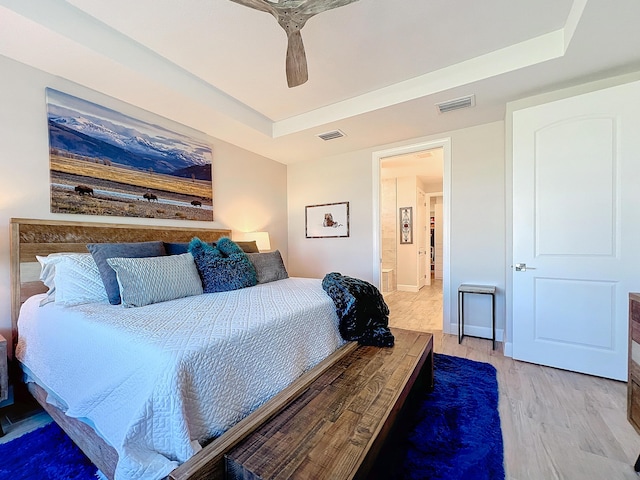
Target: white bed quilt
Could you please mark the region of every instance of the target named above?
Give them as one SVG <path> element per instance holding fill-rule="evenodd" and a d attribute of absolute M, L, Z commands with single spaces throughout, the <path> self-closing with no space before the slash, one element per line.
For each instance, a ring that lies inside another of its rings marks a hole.
<path fill-rule="evenodd" d="M 317 279 L 290 278 L 237 291 L 202 295 L 136 308 L 97 304 L 63 307 L 53 304 L 38 308 L 39 296 L 33 297 L 23 305 L 19 322 L 19 341 L 15 355 L 47 389 L 64 401 L 67 415 L 88 420 L 100 435 L 117 450 L 120 458 L 116 470 L 116 479 L 159 479 L 197 452 L 201 442 L 221 434 L 334 351 L 344 343 L 338 332 L 338 320 L 332 300 L 326 295 Z"/>

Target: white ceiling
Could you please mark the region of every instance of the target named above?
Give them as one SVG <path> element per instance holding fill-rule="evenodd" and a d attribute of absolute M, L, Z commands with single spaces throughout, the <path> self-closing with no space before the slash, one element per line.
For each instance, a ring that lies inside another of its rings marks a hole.
<path fill-rule="evenodd" d="M 436 188 L 436 190 L 429 190 L 430 192 L 442 190 L 444 164 L 443 149 L 440 147 L 438 148 L 415 152 L 383 158 L 380 163 L 381 171 L 380 175 L 382 179 L 395 178 L 409 176 L 417 176 L 424 188 Z"/>
<path fill-rule="evenodd" d="M 604 77 L 640 70 L 639 0 L 362 0 L 322 13 L 310 19 L 302 30 L 309 70 L 309 82 L 288 89 L 285 74 L 286 35 L 271 15 L 225 0 L 0 0 L 0 54 L 105 93 L 282 163 L 304 161 L 503 119 L 506 102 L 527 96 Z M 438 114 L 434 103 L 474 93 L 477 105 L 469 110 Z M 325 143 L 315 135 L 338 128 L 348 136 Z"/>

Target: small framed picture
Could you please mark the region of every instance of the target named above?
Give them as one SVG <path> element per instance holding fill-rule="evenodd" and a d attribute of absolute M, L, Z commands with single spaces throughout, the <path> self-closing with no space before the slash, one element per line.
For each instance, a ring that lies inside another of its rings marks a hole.
<path fill-rule="evenodd" d="M 413 244 L 413 228 L 412 211 L 412 207 L 402 207 L 399 209 L 400 227 L 400 244 Z"/>
<path fill-rule="evenodd" d="M 326 238 L 349 237 L 349 202 L 342 202 L 340 203 L 334 203 L 306 206 L 305 209 L 305 232 L 306 238 Z"/>

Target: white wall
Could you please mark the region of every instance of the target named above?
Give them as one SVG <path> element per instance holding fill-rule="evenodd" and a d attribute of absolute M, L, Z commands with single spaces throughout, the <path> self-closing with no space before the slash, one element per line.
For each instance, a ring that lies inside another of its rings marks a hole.
<path fill-rule="evenodd" d="M 306 162 L 289 165 L 287 171 L 287 182 L 289 245 L 289 261 L 288 270 L 290 275 L 314 278 L 322 278 L 326 273 L 335 272 L 372 281 L 371 251 L 371 234 L 373 226 L 371 211 L 371 186 L 372 180 L 371 157 L 363 152 L 335 156 L 315 162 Z M 350 236 L 343 238 L 305 238 L 305 206 L 337 202 L 349 202 L 350 218 Z"/>
<path fill-rule="evenodd" d="M 62 79 L 0 56 L 0 333 L 9 340 L 11 325 L 10 314 L 9 219 L 13 217 L 86 221 L 223 228 L 241 231 L 265 230 L 270 233 L 272 249 L 281 249 L 285 262 L 287 258 L 287 187 L 286 166 L 167 120 L 165 124 L 173 129 L 205 140 L 213 149 L 214 222 L 183 221 L 50 214 L 48 138 L 45 97 L 45 87 L 51 87 L 91 101 L 104 101 L 104 96 Z M 157 121 L 158 117 L 113 99 L 113 104 L 106 105 L 138 118 Z"/>
<path fill-rule="evenodd" d="M 454 325 L 457 321 L 457 286 L 462 283 L 494 284 L 498 289 L 496 300 L 496 318 L 498 330 L 503 328 L 505 315 L 505 153 L 504 121 L 474 127 L 353 152 L 316 161 L 290 165 L 288 169 L 289 253 L 289 272 L 294 275 L 322 278 L 327 272 L 336 271 L 361 278 L 378 285 L 379 280 L 374 277 L 373 253 L 374 243 L 373 220 L 372 153 L 377 151 L 447 138 L 451 139 L 452 164 L 451 181 L 451 260 L 450 285 L 451 310 L 444 315 Z M 351 237 L 342 239 L 306 239 L 304 233 L 304 206 L 338 201 L 351 201 Z M 465 325 L 490 326 L 490 320 L 483 297 L 467 304 Z"/>
<path fill-rule="evenodd" d="M 382 291 L 387 292 L 396 290 L 397 257 L 398 237 L 397 192 L 397 182 L 396 178 L 386 178 L 381 181 L 381 189 L 380 193 L 381 205 L 381 247 L 382 269 L 392 270 L 385 274 L 382 284 Z"/>
<path fill-rule="evenodd" d="M 443 191 L 443 186 L 442 181 L 435 183 L 423 184 L 422 188 L 425 193 L 429 194 L 434 193 L 438 193 Z"/>

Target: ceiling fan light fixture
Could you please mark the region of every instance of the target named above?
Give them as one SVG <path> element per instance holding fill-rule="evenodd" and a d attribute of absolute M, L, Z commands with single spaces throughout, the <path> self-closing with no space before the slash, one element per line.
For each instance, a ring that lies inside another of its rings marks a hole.
<path fill-rule="evenodd" d="M 469 108 L 475 106 L 475 96 L 476 95 L 472 94 L 467 96 L 462 97 L 435 104 L 438 109 L 439 113 L 446 113 L 451 111 L 460 109 L 465 108 Z"/>
<path fill-rule="evenodd" d="M 315 135 L 325 141 L 333 140 L 339 138 L 344 137 L 347 135 L 345 133 L 338 129 Z"/>

